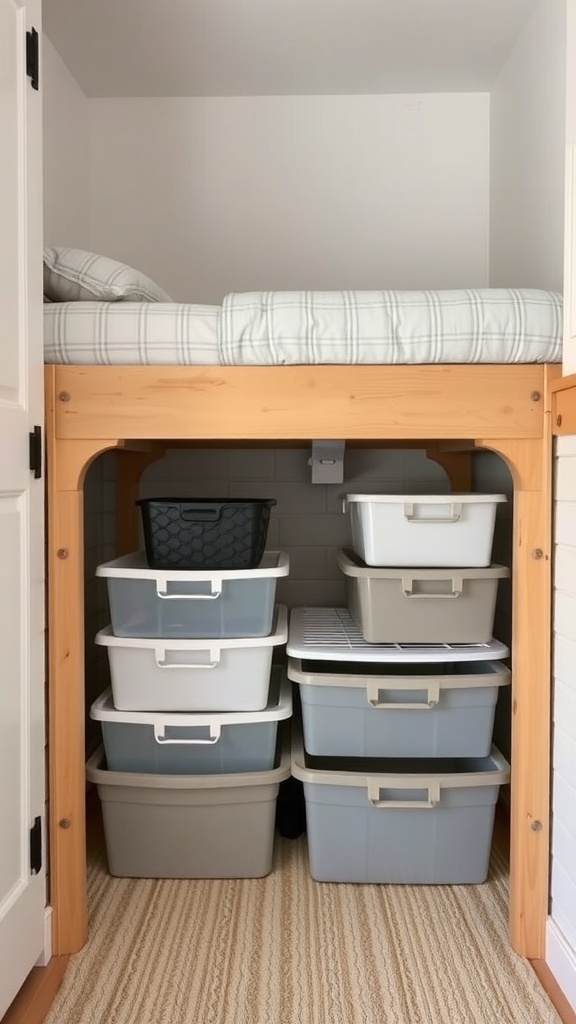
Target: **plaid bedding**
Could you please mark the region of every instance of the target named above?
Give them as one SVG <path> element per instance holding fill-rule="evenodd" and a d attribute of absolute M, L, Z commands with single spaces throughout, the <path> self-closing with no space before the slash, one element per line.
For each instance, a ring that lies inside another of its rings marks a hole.
<path fill-rule="evenodd" d="M 343 364 L 507 363 L 560 362 L 562 344 L 562 299 L 556 292 L 522 289 L 486 289 L 443 291 L 256 292 L 226 295 L 222 307 L 181 303 L 109 302 L 46 302 L 44 309 L 44 349 L 46 363 L 134 365 L 222 365 Z"/>
<path fill-rule="evenodd" d="M 79 301 L 62 303 L 46 303 L 44 307 L 44 359 L 46 363 L 89 365 L 94 364 L 127 365 L 218 365 L 218 326 L 221 307 L 173 303 L 160 303 Z"/>
<path fill-rule="evenodd" d="M 347 364 L 384 364 L 557 362 L 561 360 L 562 322 L 562 297 L 554 292 L 530 289 L 459 290 L 426 291 L 253 292 L 227 295 L 223 303 L 219 341 L 220 361 L 223 365 L 300 364 L 336 363 Z"/>

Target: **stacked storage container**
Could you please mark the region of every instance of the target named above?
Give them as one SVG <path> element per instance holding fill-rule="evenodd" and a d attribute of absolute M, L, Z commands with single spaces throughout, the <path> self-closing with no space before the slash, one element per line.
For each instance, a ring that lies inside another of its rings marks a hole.
<path fill-rule="evenodd" d="M 92 705 L 91 716 L 101 722 L 104 746 L 87 763 L 88 778 L 97 784 L 102 806 L 109 867 L 111 874 L 144 877 L 258 877 L 271 870 L 276 800 L 280 782 L 291 774 L 289 750 L 279 722 L 292 716 L 291 693 L 284 673 L 273 665 L 273 650 L 287 641 L 287 609 L 275 604 L 276 580 L 290 571 L 286 553 L 265 550 L 270 501 L 154 499 L 143 503 L 146 552 L 138 552 L 99 566 L 96 573 L 107 579 L 112 624 L 98 634 L 95 641 L 108 649 L 112 687 Z"/>
<path fill-rule="evenodd" d="M 487 877 L 495 807 L 500 785 L 509 781 L 509 765 L 491 743 L 498 687 L 509 683 L 509 671 L 501 662 L 509 650 L 492 636 L 498 579 L 508 575 L 507 568 L 490 565 L 496 506 L 503 495 L 413 496 L 349 495 L 344 506 L 351 512 L 353 552 L 339 551 L 338 563 L 346 578 L 348 609 L 298 609 L 292 613 L 288 646 L 288 675 L 299 684 L 302 704 L 302 736 L 295 734 L 292 753 L 292 773 L 304 782 L 311 875 L 321 881 L 404 883 L 479 883 Z"/>

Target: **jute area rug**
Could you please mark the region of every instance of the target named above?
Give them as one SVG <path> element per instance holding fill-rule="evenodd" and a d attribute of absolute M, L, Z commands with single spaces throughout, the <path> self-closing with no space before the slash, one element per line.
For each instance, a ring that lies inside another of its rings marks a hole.
<path fill-rule="evenodd" d="M 476 886 L 388 886 L 315 883 L 308 874 L 306 839 L 290 840 L 277 837 L 273 871 L 267 878 L 252 880 L 141 880 L 112 878 L 107 874 L 105 854 L 101 847 L 91 854 L 89 865 L 90 939 L 72 961 L 45 1024 L 560 1024 L 560 1020 L 540 986 L 529 964 L 511 951 L 507 939 L 507 869 L 499 854 L 494 852 L 489 882 Z"/>

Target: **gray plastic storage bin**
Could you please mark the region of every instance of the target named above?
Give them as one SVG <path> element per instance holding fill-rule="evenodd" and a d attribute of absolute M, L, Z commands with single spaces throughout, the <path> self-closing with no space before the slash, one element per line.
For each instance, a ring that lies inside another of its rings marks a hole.
<path fill-rule="evenodd" d="M 304 754 L 300 735 L 293 729 L 292 774 L 304 784 L 310 874 L 316 881 L 365 883 L 452 884 L 485 882 L 488 872 L 495 808 L 500 785 L 509 782 L 511 768 L 495 747 L 488 758 L 436 759 L 379 759 L 312 758 Z"/>
<path fill-rule="evenodd" d="M 359 625 L 365 639 L 370 643 L 395 642 L 428 643 L 435 642 L 460 643 L 485 642 L 491 638 L 496 604 L 498 580 L 510 576 L 507 567 L 496 565 L 485 568 L 368 568 L 353 552 L 339 551 L 337 558 L 338 566 L 346 577 L 346 599 L 349 610 Z"/>
<path fill-rule="evenodd" d="M 304 661 L 288 658 L 288 677 L 299 684 L 305 749 L 311 755 L 353 757 L 444 757 L 485 756 L 490 753 L 498 688 L 510 682 L 510 670 L 498 662 L 488 661 L 436 664 L 415 662 L 411 664 Z"/>
<path fill-rule="evenodd" d="M 115 772 L 106 769 L 103 748 L 99 749 L 87 762 L 87 780 L 97 784 L 102 807 L 106 848 L 110 873 L 117 876 L 159 878 L 215 878 L 260 877 L 269 873 L 272 865 L 276 804 L 279 784 L 290 775 L 290 751 L 285 741 L 275 767 L 270 771 L 216 775 L 161 775 Z"/>
<path fill-rule="evenodd" d="M 96 575 L 107 579 L 112 629 L 116 636 L 140 638 L 147 637 L 161 638 L 206 639 L 267 636 L 271 632 L 277 579 L 289 573 L 289 558 L 283 551 L 267 551 L 256 569 L 203 570 L 157 569 L 149 567 L 144 552 L 136 552 L 97 566 Z"/>
<path fill-rule="evenodd" d="M 344 501 L 344 511 L 349 511 L 353 550 L 368 566 L 432 566 L 457 567 L 486 566 L 490 564 L 497 505 L 508 501 L 504 494 L 449 493 L 441 495 L 353 494 L 347 495 Z"/>
<path fill-rule="evenodd" d="M 110 689 L 106 691 L 91 705 L 90 716 L 101 724 L 107 766 L 111 771 L 168 774 L 206 774 L 271 770 L 274 764 L 278 726 L 279 721 L 289 718 L 292 712 L 292 696 L 290 684 L 280 667 L 273 667 L 268 704 L 261 712 L 177 713 L 119 711 L 114 706 Z"/>
<path fill-rule="evenodd" d="M 280 605 L 277 609 L 274 632 L 267 637 L 202 640 L 115 637 L 109 626 L 98 633 L 94 642 L 107 647 L 114 705 L 118 710 L 153 711 L 260 711 L 267 706 L 274 646 L 284 645 L 287 638 L 287 609 Z"/>

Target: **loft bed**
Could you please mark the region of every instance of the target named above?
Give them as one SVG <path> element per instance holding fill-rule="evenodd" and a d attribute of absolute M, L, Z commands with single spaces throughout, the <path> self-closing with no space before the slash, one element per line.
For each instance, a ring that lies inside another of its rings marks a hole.
<path fill-rule="evenodd" d="M 336 438 L 364 446 L 421 447 L 445 468 L 453 490 L 471 490 L 471 453 L 487 449 L 504 458 L 514 481 L 512 589 L 512 756 L 509 932 L 512 947 L 529 958 L 542 958 L 548 894 L 549 839 L 551 526 L 551 384 L 560 377 L 561 321 L 559 298 L 548 292 L 465 292 L 466 331 L 454 334 L 444 298 L 465 293 L 399 293 L 424 296 L 427 331 L 412 331 L 396 293 L 381 293 L 377 332 L 369 311 L 366 347 L 361 346 L 362 301 L 369 293 L 338 293 L 337 327 L 316 293 L 249 293 L 256 316 L 250 329 L 241 309 L 238 343 L 232 346 L 221 325 L 230 307 L 194 307 L 201 320 L 187 327 L 187 307 L 180 307 L 164 336 L 157 326 L 168 312 L 163 301 L 149 310 L 155 327 L 142 329 L 145 302 L 48 303 L 45 308 L 46 398 L 48 485 L 50 854 L 54 953 L 76 952 L 86 939 L 84 737 L 83 482 L 88 465 L 103 452 L 116 449 L 121 460 L 118 476 L 118 554 L 139 545 L 134 505 L 141 471 L 172 445 L 299 444 Z M 289 326 L 278 326 L 274 304 L 290 296 Z M 496 299 L 497 313 L 485 310 Z"/>

